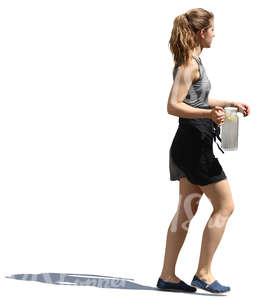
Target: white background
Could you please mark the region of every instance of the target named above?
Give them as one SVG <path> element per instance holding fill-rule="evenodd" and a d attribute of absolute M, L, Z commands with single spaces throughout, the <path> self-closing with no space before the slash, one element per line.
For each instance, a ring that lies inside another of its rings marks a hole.
<path fill-rule="evenodd" d="M 209 97 L 244 102 L 251 106 L 251 114 L 245 118 L 240 116 L 239 150 L 222 154 L 214 143 L 214 151 L 227 175 L 233 193 L 235 208 L 212 263 L 212 274 L 222 283 L 231 287 L 230 297 L 267 294 L 272 283 L 273 255 L 272 233 L 273 223 L 273 161 L 272 156 L 273 100 L 273 12 L 270 1 L 121 1 L 59 1 L 10 1 L 0 1 L 0 202 L 1 245 L 0 252 L 2 299 L 51 299 L 59 297 L 66 299 L 84 299 L 110 297 L 114 299 L 148 297 L 189 297 L 193 296 L 151 290 L 107 289 L 84 286 L 53 285 L 34 281 L 25 281 L 4 278 L 15 274 L 60 273 L 91 274 L 135 279 L 135 283 L 155 287 L 163 265 L 167 229 L 176 210 L 179 198 L 179 182 L 169 180 L 168 151 L 178 125 L 178 118 L 167 114 L 166 105 L 172 82 L 173 59 L 168 44 L 174 18 L 192 8 L 201 7 L 213 12 L 215 16 L 215 38 L 210 48 L 203 49 L 201 57 L 212 85 Z M 203 229 L 212 210 L 211 204 L 204 194 L 177 261 L 176 275 L 189 284 L 197 269 Z"/>

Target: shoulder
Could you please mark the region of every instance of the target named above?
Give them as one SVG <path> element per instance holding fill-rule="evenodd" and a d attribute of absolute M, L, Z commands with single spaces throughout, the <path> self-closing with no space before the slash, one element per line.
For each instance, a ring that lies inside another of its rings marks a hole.
<path fill-rule="evenodd" d="M 198 80 L 200 76 L 199 71 L 199 66 L 197 62 L 193 57 L 190 62 L 187 64 L 183 64 L 177 67 L 176 77 L 183 78 L 189 78 L 192 82 Z M 175 69 L 174 70 L 175 72 Z"/>

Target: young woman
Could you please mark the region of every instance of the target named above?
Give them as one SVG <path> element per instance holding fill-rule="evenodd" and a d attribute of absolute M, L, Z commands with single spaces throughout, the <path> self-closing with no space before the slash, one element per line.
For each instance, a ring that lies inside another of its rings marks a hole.
<path fill-rule="evenodd" d="M 213 13 L 201 8 L 195 8 L 175 18 L 169 44 L 175 63 L 173 74 L 173 84 L 168 98 L 167 110 L 169 114 L 179 117 L 179 125 L 171 146 L 169 153 L 170 180 L 179 180 L 179 202 L 177 211 L 169 226 L 167 237 L 163 269 L 157 284 L 158 289 L 181 290 L 189 292 L 195 292 L 197 287 L 213 293 L 228 292 L 230 288 L 219 283 L 211 272 L 211 265 L 213 256 L 222 237 L 228 219 L 234 209 L 234 204 L 230 187 L 225 173 L 213 152 L 213 140 L 219 139 L 220 127 L 224 122 L 224 106 L 234 106 L 245 116 L 249 116 L 250 108 L 246 103 L 212 99 L 208 98 L 211 85 L 200 57 L 203 48 L 210 48 L 214 35 L 214 17 Z M 178 256 L 187 234 L 190 221 L 197 211 L 199 202 L 204 192 L 213 205 L 213 211 L 204 230 L 198 267 L 190 286 L 175 275 L 175 267 Z"/>

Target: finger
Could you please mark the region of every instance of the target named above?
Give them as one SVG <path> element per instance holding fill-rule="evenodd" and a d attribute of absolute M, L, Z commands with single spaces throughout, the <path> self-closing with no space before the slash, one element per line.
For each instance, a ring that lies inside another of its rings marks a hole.
<path fill-rule="evenodd" d="M 216 110 L 216 113 L 222 115 L 226 114 L 225 113 L 225 111 L 221 110 Z"/>
<path fill-rule="evenodd" d="M 216 115 L 219 117 L 217 118 L 224 118 L 225 116 L 225 114 L 224 113 L 220 113 Z"/>
<path fill-rule="evenodd" d="M 246 104 L 244 104 L 245 109 L 247 109 L 248 111 L 249 107 L 247 104 Z"/>
<path fill-rule="evenodd" d="M 250 111 L 250 108 L 247 104 L 243 104 L 245 111 L 247 114 L 248 115 Z"/>

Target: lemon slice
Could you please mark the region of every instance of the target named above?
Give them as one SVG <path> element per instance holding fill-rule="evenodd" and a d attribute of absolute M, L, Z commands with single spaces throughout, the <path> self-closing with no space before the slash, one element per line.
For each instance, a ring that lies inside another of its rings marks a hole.
<path fill-rule="evenodd" d="M 226 116 L 226 119 L 230 120 L 234 122 L 237 122 L 237 116 L 229 114 L 229 115 Z"/>

